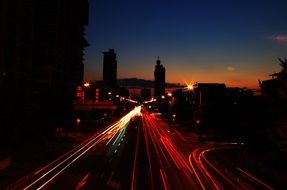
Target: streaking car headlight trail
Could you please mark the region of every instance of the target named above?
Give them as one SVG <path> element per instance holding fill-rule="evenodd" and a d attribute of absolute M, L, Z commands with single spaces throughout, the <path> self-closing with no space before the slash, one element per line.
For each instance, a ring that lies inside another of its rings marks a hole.
<path fill-rule="evenodd" d="M 29 184 L 22 188 L 23 190 L 35 189 L 39 190 L 42 189 L 60 175 L 75 162 L 79 159 L 86 153 L 100 143 L 107 141 L 107 146 L 112 142 L 112 147 L 118 144 L 120 139 L 124 136 L 125 131 L 131 119 L 136 116 L 140 115 L 141 107 L 136 107 L 127 114 L 122 117 L 121 119 L 97 133 L 87 140 L 78 146 L 57 159 L 53 162 L 44 167 L 37 172 Z"/>

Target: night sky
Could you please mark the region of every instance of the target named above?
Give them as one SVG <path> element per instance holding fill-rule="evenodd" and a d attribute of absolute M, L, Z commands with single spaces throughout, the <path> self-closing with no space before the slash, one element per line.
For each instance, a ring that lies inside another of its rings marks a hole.
<path fill-rule="evenodd" d="M 98 80 L 102 79 L 102 67 L 103 57 L 102 52 L 111 49 L 115 49 L 118 59 L 118 78 L 134 77 L 153 80 L 154 66 L 158 55 L 166 69 L 166 82 L 180 83 L 209 82 L 223 82 L 230 86 L 258 88 L 258 79 L 268 79 L 270 73 L 281 71 L 277 57 L 283 58 L 287 57 L 287 0 L 281 0 L 151 0 L 90 0 L 90 18 L 86 33 L 86 37 L 91 45 L 86 49 L 85 62 L 85 80 L 94 79 Z"/>

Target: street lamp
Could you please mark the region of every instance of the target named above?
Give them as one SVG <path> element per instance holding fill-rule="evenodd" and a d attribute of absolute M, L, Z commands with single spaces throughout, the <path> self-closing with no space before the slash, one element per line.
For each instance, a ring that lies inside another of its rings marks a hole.
<path fill-rule="evenodd" d="M 112 99 L 112 92 L 109 91 L 108 94 L 108 101 L 111 101 Z"/>
<path fill-rule="evenodd" d="M 90 83 L 89 82 L 85 82 L 84 85 L 84 87 L 89 87 L 90 85 Z"/>

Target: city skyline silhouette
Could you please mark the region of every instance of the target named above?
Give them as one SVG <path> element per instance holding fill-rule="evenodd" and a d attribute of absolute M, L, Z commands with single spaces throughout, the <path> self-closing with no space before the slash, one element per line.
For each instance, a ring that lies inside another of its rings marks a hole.
<path fill-rule="evenodd" d="M 277 57 L 284 58 L 287 46 L 287 30 L 285 24 L 287 14 L 285 10 L 286 2 L 278 0 L 270 2 L 264 1 L 222 1 L 218 2 L 212 1 L 198 2 L 181 0 L 176 2 L 168 1 L 147 1 L 140 3 L 127 0 L 121 2 L 115 1 L 90 1 L 90 20 L 86 36 L 91 45 L 86 49 L 85 64 L 85 80 L 94 79 L 98 80 L 102 78 L 102 60 L 101 51 L 112 48 L 118 53 L 118 78 L 127 78 L 134 77 L 151 80 L 155 60 L 159 55 L 168 71 L 167 76 L 167 82 L 183 84 L 193 82 L 207 82 L 211 81 L 224 82 L 229 86 L 235 86 L 255 88 L 259 88 L 258 79 L 265 80 L 270 72 L 280 69 L 277 63 Z"/>

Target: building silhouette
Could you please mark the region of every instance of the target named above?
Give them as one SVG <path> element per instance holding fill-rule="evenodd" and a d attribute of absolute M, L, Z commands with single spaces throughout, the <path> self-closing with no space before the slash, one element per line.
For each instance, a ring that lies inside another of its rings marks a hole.
<path fill-rule="evenodd" d="M 278 58 L 281 67 L 282 67 L 280 72 L 278 72 L 268 75 L 272 77 L 272 79 L 262 81 L 262 83 L 259 79 L 259 83 L 261 90 L 262 94 L 267 98 L 275 100 L 286 101 L 287 99 L 287 60 L 286 58 L 283 60 L 279 58 Z"/>
<path fill-rule="evenodd" d="M 104 57 L 103 58 L 103 80 L 106 85 L 111 88 L 115 88 L 117 85 L 117 65 L 116 54 L 114 51 L 114 49 L 109 49 L 109 51 L 105 52 L 103 52 Z"/>
<path fill-rule="evenodd" d="M 165 94 L 165 69 L 158 58 L 156 62 L 156 64 L 154 72 L 154 95 L 155 97 L 159 97 Z"/>
<path fill-rule="evenodd" d="M 43 0 L 39 1 L 35 0 L 1 0 L 0 5 L 0 91 L 0 125 L 2 129 L 1 134 L 6 137 L 9 132 L 14 131 L 13 138 L 18 138 L 17 134 L 24 136 L 26 132 L 31 136 L 31 130 L 35 135 L 48 130 L 47 126 L 55 126 L 66 118 L 70 109 L 77 84 L 82 83 L 83 77 L 83 49 L 89 44 L 84 38 L 85 27 L 88 23 L 88 0 Z M 30 129 L 28 128 L 33 126 L 37 127 Z"/>
<path fill-rule="evenodd" d="M 57 122 L 61 121 L 65 112 L 70 109 L 71 103 L 75 92 L 76 86 L 81 84 L 83 80 L 83 50 L 88 44 L 84 37 L 85 26 L 88 24 L 88 0 L 74 0 L 70 1 L 62 0 L 42 0 L 40 1 L 35 1 L 35 7 L 34 14 L 36 15 L 34 23 L 34 58 L 32 87 L 33 89 L 33 95 L 37 105 L 41 105 L 46 108 L 45 112 L 48 111 Z"/>

